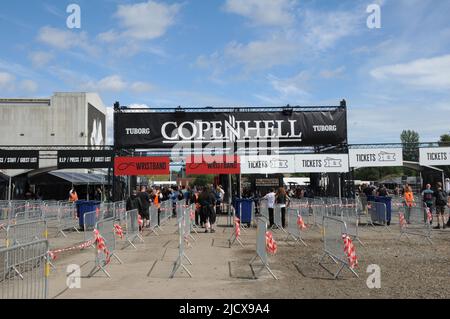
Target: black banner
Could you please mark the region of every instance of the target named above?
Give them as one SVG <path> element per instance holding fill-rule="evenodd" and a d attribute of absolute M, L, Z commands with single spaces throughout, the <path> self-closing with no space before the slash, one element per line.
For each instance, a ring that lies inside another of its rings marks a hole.
<path fill-rule="evenodd" d="M 30 151 L 26 150 L 20 151 L 16 151 L 0 150 L 0 169 L 39 169 L 39 151 Z"/>
<path fill-rule="evenodd" d="M 101 168 L 108 168 L 113 167 L 113 151 L 97 150 L 84 150 L 80 151 L 70 150 L 68 151 L 58 151 L 58 169 L 78 169 Z"/>
<path fill-rule="evenodd" d="M 272 147 L 277 146 L 282 147 L 293 146 L 334 145 L 347 142 L 346 110 L 343 108 L 332 111 L 311 111 L 286 113 L 280 112 L 238 112 L 234 113 L 214 112 L 133 113 L 119 112 L 114 114 L 115 126 L 115 139 L 116 147 L 123 148 L 168 148 L 179 147 L 202 148 L 205 144 L 222 145 L 229 143 L 247 143 L 242 146 L 252 143 L 268 143 Z"/>

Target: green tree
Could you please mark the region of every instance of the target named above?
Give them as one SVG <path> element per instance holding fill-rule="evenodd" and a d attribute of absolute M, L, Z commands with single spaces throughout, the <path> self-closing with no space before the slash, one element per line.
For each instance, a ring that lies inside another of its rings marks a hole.
<path fill-rule="evenodd" d="M 401 134 L 400 138 L 403 145 L 403 158 L 407 161 L 418 162 L 419 158 L 419 134 L 416 132 L 412 130 L 404 130 Z"/>

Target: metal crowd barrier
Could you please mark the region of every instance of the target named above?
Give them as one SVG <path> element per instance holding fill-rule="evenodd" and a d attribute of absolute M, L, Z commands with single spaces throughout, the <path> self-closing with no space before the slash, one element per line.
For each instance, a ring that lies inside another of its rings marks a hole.
<path fill-rule="evenodd" d="M 42 220 L 36 221 L 27 221 L 8 225 L 7 231 L 6 242 L 6 247 L 25 244 L 43 239 L 47 239 L 48 235 L 47 229 L 47 225 L 46 221 Z"/>
<path fill-rule="evenodd" d="M 170 219 L 172 214 L 171 213 L 172 209 L 171 202 L 169 201 L 164 201 L 159 204 L 160 206 L 160 224 L 163 225 Z"/>
<path fill-rule="evenodd" d="M 182 205 L 181 214 L 177 218 L 178 233 L 179 235 L 178 239 L 179 243 L 178 250 L 178 257 L 174 263 L 172 273 L 170 274 L 170 278 L 174 278 L 175 275 L 180 268 L 184 269 L 192 279 L 192 275 L 184 263 L 185 258 L 189 264 L 192 265 L 192 263 L 186 255 L 185 252 L 185 248 L 186 232 L 185 234 L 186 228 L 186 224 L 190 218 L 189 217 L 188 209 L 184 209 Z M 177 211 L 178 214 L 178 208 Z"/>
<path fill-rule="evenodd" d="M 84 214 L 83 226 L 84 236 L 84 240 L 85 242 L 92 239 L 92 233 L 94 229 L 96 226 L 96 224 L 99 220 L 99 211 L 91 211 L 93 212 L 88 212 Z"/>
<path fill-rule="evenodd" d="M 364 246 L 363 242 L 360 240 L 359 233 L 359 229 L 360 217 L 358 210 L 357 205 L 355 202 L 354 204 L 348 203 L 347 206 L 343 207 L 342 210 L 342 217 L 341 219 L 346 223 L 347 229 L 347 234 L 353 239 L 357 241 L 363 246 Z"/>
<path fill-rule="evenodd" d="M 309 215 L 309 211 L 305 210 L 301 208 L 288 208 L 286 213 L 287 215 L 287 228 L 288 236 L 286 237 L 286 241 L 290 238 L 292 237 L 294 239 L 295 243 L 299 243 L 300 241 L 304 246 L 308 246 L 307 245 L 302 238 L 302 234 L 303 230 L 302 231 L 297 223 L 299 216 L 301 216 L 306 225 L 305 218 L 305 217 Z"/>
<path fill-rule="evenodd" d="M 274 224 L 277 228 L 281 230 L 285 233 L 287 234 L 287 232 L 282 226 L 281 208 L 279 205 L 275 204 L 274 209 Z M 287 207 L 286 209 L 286 215 L 287 213 Z"/>
<path fill-rule="evenodd" d="M 259 258 L 262 263 L 264 267 L 257 273 L 259 274 L 264 268 L 267 269 L 274 279 L 278 280 L 275 275 L 269 267 L 268 258 L 266 247 L 266 239 L 267 225 L 266 221 L 262 218 L 256 218 L 257 225 L 256 248 L 256 256 L 252 258 L 249 264 L 252 270 L 255 279 L 257 278 L 253 268 L 255 260 Z"/>
<path fill-rule="evenodd" d="M 76 206 L 72 203 L 65 203 L 59 205 L 58 213 L 57 217 L 58 225 L 57 224 L 58 230 L 58 234 L 62 234 L 66 238 L 67 236 L 64 231 L 72 229 L 78 233 L 79 220 L 77 216 L 77 211 Z"/>
<path fill-rule="evenodd" d="M 342 236 L 343 234 L 347 234 L 347 227 L 345 222 L 338 218 L 328 216 L 324 216 L 323 219 L 323 251 L 324 253 L 319 262 L 319 263 L 324 269 L 333 274 L 334 278 L 337 279 L 339 275 L 344 268 L 348 268 L 356 277 L 360 277 L 358 275 L 350 266 L 347 256 L 345 255 L 344 244 Z M 337 272 L 333 273 L 324 266 L 323 261 L 326 256 L 333 260 L 337 264 L 341 264 Z"/>
<path fill-rule="evenodd" d="M 158 207 L 153 205 L 149 207 L 150 223 L 150 230 L 156 234 L 157 236 L 158 234 L 159 233 L 155 230 L 158 229 L 161 231 L 163 231 L 163 230 L 158 223 Z"/>
<path fill-rule="evenodd" d="M 433 244 L 432 239 L 431 241 L 432 226 L 430 222 L 427 218 L 427 212 L 425 207 L 413 207 L 409 208 L 409 216 L 406 215 L 407 207 L 403 207 L 400 211 L 398 215 L 403 214 L 406 223 L 402 226 L 400 222 L 400 235 L 399 240 L 404 234 L 408 239 L 411 238 L 407 235 L 412 235 L 424 237 L 429 243 Z"/>
<path fill-rule="evenodd" d="M 114 228 L 115 221 L 114 216 L 97 222 L 95 228 L 100 234 L 103 238 L 108 254 L 102 250 L 94 250 L 95 254 L 95 265 L 87 277 L 92 277 L 100 270 L 109 278 L 111 277 L 109 273 L 105 269 L 107 265 L 109 265 L 113 256 L 121 265 L 122 262 L 116 253 L 116 240 Z"/>
<path fill-rule="evenodd" d="M 116 220 L 120 221 L 120 223 L 121 225 L 126 224 L 126 203 L 125 201 L 121 201 L 119 202 L 114 202 L 113 205 L 114 216 Z"/>
<path fill-rule="evenodd" d="M 48 295 L 48 284 L 49 266 L 47 257 L 49 246 L 47 240 L 40 240 L 24 244 L 12 246 L 4 249 L 0 249 L 0 293 L 1 299 L 46 299 Z"/>
<path fill-rule="evenodd" d="M 128 246 L 124 246 L 123 249 L 124 249 L 130 245 L 137 249 L 137 248 L 134 244 L 135 240 L 138 239 L 142 242 L 144 242 L 144 241 L 140 233 L 138 221 L 138 210 L 132 210 L 126 212 L 126 240 L 129 244 Z"/>
<path fill-rule="evenodd" d="M 100 216 L 98 220 L 108 219 L 111 218 L 115 218 L 115 204 L 113 203 L 101 203 L 99 208 L 100 212 Z"/>

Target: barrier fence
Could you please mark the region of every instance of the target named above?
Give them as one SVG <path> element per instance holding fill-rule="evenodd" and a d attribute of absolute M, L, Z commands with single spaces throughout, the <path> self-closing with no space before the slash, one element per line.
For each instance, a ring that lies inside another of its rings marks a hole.
<path fill-rule="evenodd" d="M 259 258 L 264 267 L 257 273 L 259 274 L 264 268 L 267 269 L 274 279 L 279 280 L 272 271 L 269 266 L 266 237 L 267 233 L 267 225 L 266 221 L 262 218 L 256 218 L 257 229 L 256 236 L 256 256 L 253 257 L 249 263 L 253 273 L 256 280 L 257 276 L 255 272 L 253 267 L 256 259 Z"/>
<path fill-rule="evenodd" d="M 61 203 L 58 208 L 57 222 L 58 234 L 62 234 L 65 238 L 67 236 L 64 231 L 70 230 L 74 230 L 78 233 L 79 220 L 77 216 L 77 210 L 75 205 L 70 203 Z"/>
<path fill-rule="evenodd" d="M 38 221 L 29 221 L 12 224 L 8 225 L 7 231 L 6 242 L 6 247 L 25 244 L 38 240 L 47 239 L 48 235 L 47 229 L 47 225 L 46 221 L 42 220 Z"/>
<path fill-rule="evenodd" d="M 404 235 L 409 239 L 408 235 L 412 235 L 424 237 L 429 243 L 433 244 L 431 239 L 432 227 L 432 223 L 433 217 L 432 212 L 425 207 L 401 207 L 399 214 L 400 238 Z"/>
<path fill-rule="evenodd" d="M 342 236 L 348 234 L 346 223 L 342 220 L 336 217 L 324 216 L 323 219 L 323 255 L 320 260 L 319 263 L 322 267 L 333 275 L 335 279 L 337 279 L 342 270 L 345 268 L 349 269 L 356 277 L 359 277 L 353 268 L 345 252 L 345 244 Z M 324 257 L 329 257 L 333 261 L 340 266 L 336 273 L 331 272 L 323 263 Z"/>
<path fill-rule="evenodd" d="M 185 252 L 185 247 L 187 239 L 186 228 L 186 224 L 190 218 L 189 216 L 188 209 L 185 209 L 181 204 L 179 209 L 177 204 L 177 213 L 178 239 L 178 255 L 176 261 L 174 262 L 173 269 L 170 275 L 170 278 L 174 278 L 175 274 L 182 268 L 192 279 L 192 275 L 184 263 L 186 259 L 190 266 L 192 263 L 186 255 Z M 178 217 L 178 211 L 180 211 L 180 215 Z"/>
<path fill-rule="evenodd" d="M 126 212 L 126 240 L 129 244 L 128 246 L 124 246 L 123 249 L 124 249 L 130 245 L 136 249 L 138 248 L 134 245 L 135 240 L 138 239 L 142 242 L 144 242 L 144 241 L 140 233 L 138 218 L 138 210 L 131 210 Z"/>
<path fill-rule="evenodd" d="M 373 202 L 369 201 L 368 203 L 369 221 L 371 226 L 380 225 L 385 226 L 388 231 L 390 229 L 386 227 L 389 225 L 388 224 L 387 215 L 387 211 L 386 204 L 378 202 Z"/>
<path fill-rule="evenodd" d="M 0 262 L 2 266 L 0 269 L 0 291 L 1 299 L 46 299 L 48 295 L 48 283 L 49 267 L 47 255 L 49 247 L 47 240 L 40 240 L 28 243 L 12 246 L 8 248 L 0 249 Z"/>
<path fill-rule="evenodd" d="M 286 242 L 290 238 L 294 239 L 295 243 L 302 243 L 305 247 L 307 245 L 302 238 L 302 232 L 306 230 L 306 226 L 305 219 L 309 214 L 308 209 L 300 208 L 287 208 L 287 229 L 288 235 L 286 238 Z"/>
<path fill-rule="evenodd" d="M 95 251 L 95 265 L 87 277 L 92 277 L 100 270 L 109 278 L 111 277 L 105 268 L 110 264 L 112 256 L 122 265 L 122 262 L 116 253 L 116 237 L 114 229 L 115 221 L 114 216 L 97 222 L 95 226 L 95 230 L 97 231 L 100 236 L 96 238 L 97 244 L 97 248 Z"/>

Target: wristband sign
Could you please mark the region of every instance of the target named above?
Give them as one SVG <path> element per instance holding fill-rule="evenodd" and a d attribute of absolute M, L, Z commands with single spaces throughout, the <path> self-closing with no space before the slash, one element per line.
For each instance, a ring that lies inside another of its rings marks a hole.
<path fill-rule="evenodd" d="M 189 175 L 218 174 L 240 174 L 241 170 L 240 165 L 240 160 L 239 156 L 228 156 L 191 156 L 186 159 L 186 174 Z"/>
<path fill-rule="evenodd" d="M 117 157 L 114 161 L 114 172 L 115 176 L 134 176 L 157 175 L 170 175 L 170 157 Z"/>

